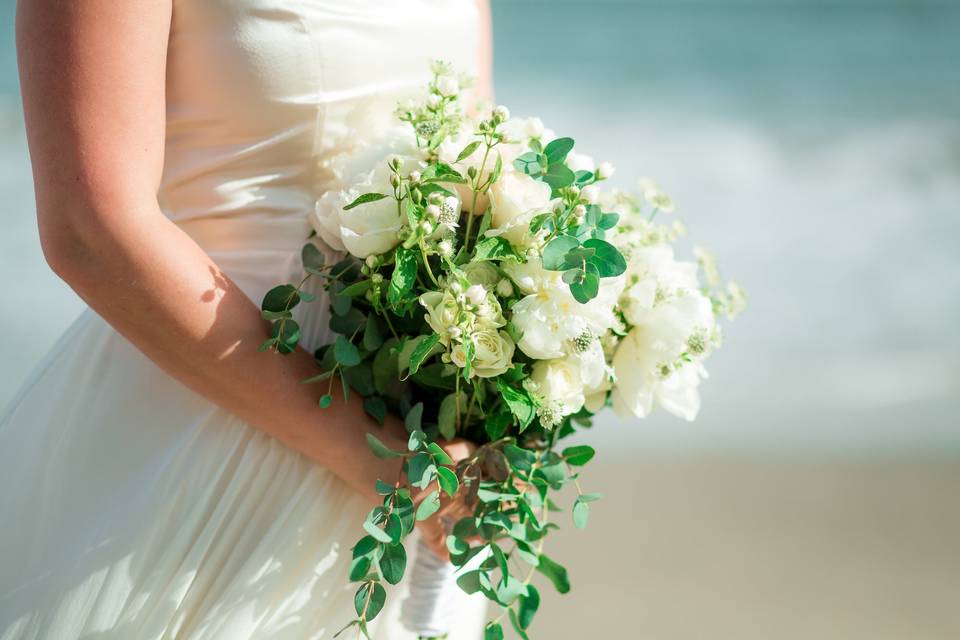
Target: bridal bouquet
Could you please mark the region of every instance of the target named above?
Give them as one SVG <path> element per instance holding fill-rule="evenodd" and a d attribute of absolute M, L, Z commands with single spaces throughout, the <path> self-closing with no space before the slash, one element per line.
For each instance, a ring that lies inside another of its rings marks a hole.
<path fill-rule="evenodd" d="M 312 242 L 303 249 L 304 282 L 277 286 L 263 298 L 262 314 L 273 326 L 263 348 L 290 353 L 301 336 L 292 309 L 310 297 L 302 287 L 308 278 L 322 278 L 332 304 L 330 327 L 339 337 L 315 353 L 322 373 L 311 380 L 330 385 L 319 406 L 330 406 L 333 379 L 338 376 L 344 392 L 362 395 L 366 412 L 381 424 L 388 412 L 401 416 L 410 435 L 407 451 L 391 450 L 372 434 L 367 440 L 376 456 L 403 458 L 404 479 L 377 482 L 382 501 L 362 523 L 366 535 L 354 546 L 350 577 L 358 583 L 355 625 L 362 633 L 383 607 L 387 593 L 382 583 L 398 584 L 407 569 L 406 536 L 441 507 L 441 494 L 462 496 L 473 513 L 453 523 L 447 542 L 459 589 L 482 593 L 503 610 L 485 629 L 486 640 L 502 638 L 506 621 L 525 639 L 541 598 L 531 579 L 537 571 L 562 594 L 571 589 L 566 569 L 545 552 L 545 541 L 566 504 L 576 527 L 586 526 L 592 502 L 600 496 L 582 489 L 581 470 L 595 455 L 593 447 L 561 445 L 606 405 L 625 416 L 645 417 L 657 406 L 690 420 L 697 414 L 704 359 L 720 344 L 719 315 L 734 316 L 744 304 L 743 290 L 733 284 L 722 288 L 714 261 L 706 251 L 697 251 L 698 262 L 677 261 L 671 244 L 685 232 L 679 223 L 663 224 L 657 218 L 674 210 L 672 200 L 653 183 L 643 181 L 639 196 L 602 188 L 614 168 L 574 151 L 574 139 L 556 136 L 537 119 L 514 119 L 503 106 L 471 118 L 460 107 L 463 80 L 439 62 L 423 102 L 399 106 L 396 126 L 377 143 L 337 159 L 336 171 L 343 186 L 320 197 L 312 223 L 320 239 L 348 257 L 329 266 Z M 479 445 L 470 458 L 454 463 L 436 441 L 463 436 Z"/>

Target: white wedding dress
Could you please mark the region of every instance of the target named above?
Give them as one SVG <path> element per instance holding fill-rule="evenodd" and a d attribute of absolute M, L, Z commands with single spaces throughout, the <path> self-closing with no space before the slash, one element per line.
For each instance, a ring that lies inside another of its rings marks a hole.
<path fill-rule="evenodd" d="M 351 545 L 362 535 L 361 523 L 370 505 L 327 471 L 174 381 L 89 309 L 70 327 L 0 419 L 0 640 L 283 639 L 328 638 L 353 617 L 353 588 L 347 579 Z M 390 123 L 396 100 L 419 90 L 429 79 L 429 60 L 442 57 L 469 74 L 477 70 L 479 27 L 474 0 L 175 0 L 168 56 L 166 158 L 159 201 L 165 213 L 191 235 L 255 302 L 269 287 L 300 275 L 299 251 L 308 234 L 307 214 L 333 179 L 325 163 Z M 452 640 L 478 639 L 485 614 L 483 601 L 464 597 L 458 602 Z M 395 589 L 374 630 L 376 639 L 412 638 L 398 623 L 402 589 Z M 312 348 L 328 340 L 325 300 L 304 306 L 305 343 Z"/>

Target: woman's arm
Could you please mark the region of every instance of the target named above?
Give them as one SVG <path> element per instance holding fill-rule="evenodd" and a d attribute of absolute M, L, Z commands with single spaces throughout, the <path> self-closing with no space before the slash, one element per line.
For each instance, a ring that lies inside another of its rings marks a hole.
<path fill-rule="evenodd" d="M 23 0 L 17 11 L 17 43 L 28 138 L 34 172 L 39 230 L 44 254 L 51 267 L 99 314 L 168 373 L 212 401 L 324 465 L 372 499 L 375 478 L 392 481 L 399 473 L 399 461 L 374 458 L 365 443 L 365 432 L 375 428 L 379 438 L 396 449 L 405 447 L 404 429 L 396 422 L 381 430 L 367 418 L 356 395 L 332 409 L 319 410 L 314 389 L 297 382 L 317 372 L 312 357 L 303 350 L 289 356 L 256 352 L 266 333 L 257 306 L 238 289 L 197 244 L 161 213 L 156 196 L 163 165 L 165 117 L 165 65 L 172 0 Z"/>

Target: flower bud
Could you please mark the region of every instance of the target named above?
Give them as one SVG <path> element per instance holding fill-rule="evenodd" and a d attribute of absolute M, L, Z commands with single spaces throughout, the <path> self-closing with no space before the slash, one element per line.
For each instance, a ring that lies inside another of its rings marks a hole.
<path fill-rule="evenodd" d="M 479 305 L 485 301 L 486 297 L 486 290 L 483 285 L 476 284 L 469 287 L 466 291 L 466 297 L 473 305 Z"/>
<path fill-rule="evenodd" d="M 596 175 L 596 178 L 601 180 L 610 178 L 615 172 L 615 167 L 611 163 L 607 162 L 602 162 L 597 168 L 595 175 Z"/>
<path fill-rule="evenodd" d="M 455 326 L 451 326 L 448 330 L 448 334 L 451 338 L 456 339 L 462 335 L 462 331 L 459 327 Z"/>
<path fill-rule="evenodd" d="M 544 125 L 541 119 L 535 117 L 528 120 L 525 127 L 525 134 L 531 138 L 540 138 L 544 132 Z"/>
<path fill-rule="evenodd" d="M 373 255 L 366 256 L 365 262 L 366 266 L 372 269 L 377 267 L 378 260 L 377 256 Z"/>
<path fill-rule="evenodd" d="M 425 234 L 429 234 L 433 232 L 434 228 L 433 224 L 428 220 L 422 220 L 419 225 L 422 230 Z"/>
<path fill-rule="evenodd" d="M 455 295 L 462 293 L 463 289 L 462 285 L 457 281 L 455 281 L 450 284 L 449 288 L 451 292 Z"/>
<path fill-rule="evenodd" d="M 591 204 L 595 204 L 599 198 L 599 194 L 597 188 L 591 185 L 587 185 L 582 188 L 580 194 L 581 199 Z"/>
<path fill-rule="evenodd" d="M 437 247 L 438 251 L 442 256 L 447 257 L 452 256 L 453 252 L 453 245 L 449 240 L 445 239 L 438 243 Z"/>
<path fill-rule="evenodd" d="M 509 297 L 513 295 L 514 291 L 513 285 L 509 279 L 503 278 L 497 283 L 496 288 L 496 293 L 500 296 L 505 298 Z"/>
<path fill-rule="evenodd" d="M 395 170 L 399 170 L 403 165 L 403 161 L 401 157 L 395 155 L 390 157 L 389 164 L 390 167 Z"/>
<path fill-rule="evenodd" d="M 574 216 L 578 221 L 582 221 L 584 219 L 586 212 L 586 208 L 583 204 L 579 204 L 574 207 L 572 212 Z"/>
<path fill-rule="evenodd" d="M 382 283 L 384 279 L 382 275 L 379 273 L 373 273 L 371 276 L 371 280 L 374 285 Z"/>
<path fill-rule="evenodd" d="M 467 172 L 468 176 L 472 179 L 476 177 L 477 175 L 477 169 L 473 166 L 469 166 Z"/>
<path fill-rule="evenodd" d="M 450 97 L 456 95 L 460 89 L 458 81 L 453 76 L 441 76 L 437 82 L 437 90 L 439 94 L 445 97 Z"/>
<path fill-rule="evenodd" d="M 429 204 L 425 210 L 426 215 L 432 220 L 436 220 L 440 217 L 441 211 L 440 207 L 435 204 Z"/>
<path fill-rule="evenodd" d="M 390 179 L 390 183 L 392 187 L 397 188 L 400 186 L 401 181 L 400 177 L 396 174 L 391 174 Z"/>
<path fill-rule="evenodd" d="M 499 105 L 494 109 L 492 114 L 494 120 L 498 123 L 504 122 L 509 119 L 510 113 L 507 107 L 502 105 Z"/>
<path fill-rule="evenodd" d="M 429 109 L 436 109 L 441 103 L 442 99 L 439 95 L 431 93 L 427 96 L 426 103 Z"/>
<path fill-rule="evenodd" d="M 421 172 L 415 170 L 409 174 L 409 180 L 414 183 L 419 183 L 422 177 Z"/>

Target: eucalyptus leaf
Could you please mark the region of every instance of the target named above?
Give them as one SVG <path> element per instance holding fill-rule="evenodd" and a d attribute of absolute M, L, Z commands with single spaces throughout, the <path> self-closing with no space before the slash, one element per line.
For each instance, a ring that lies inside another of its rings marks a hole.
<path fill-rule="evenodd" d="M 293 285 L 289 284 L 285 284 L 274 287 L 267 292 L 262 300 L 261 307 L 262 311 L 277 312 L 281 312 L 295 308 L 300 301 L 299 290 Z"/>
<path fill-rule="evenodd" d="M 569 251 L 579 246 L 579 241 L 574 237 L 565 235 L 561 235 L 554 238 L 544 247 L 542 257 L 542 264 L 545 269 L 552 270 L 558 270 L 562 269 L 566 255 Z"/>
<path fill-rule="evenodd" d="M 352 209 L 363 204 L 377 201 L 389 197 L 387 195 L 379 193 L 366 193 L 361 195 L 350 203 L 343 207 L 344 211 Z"/>
<path fill-rule="evenodd" d="M 349 367 L 357 365 L 361 362 L 361 357 L 359 351 L 356 346 L 351 343 L 348 339 L 342 336 L 338 336 L 334 344 L 334 354 L 338 363 L 344 367 Z"/>
<path fill-rule="evenodd" d="M 416 520 L 421 521 L 427 519 L 439 510 L 440 504 L 439 494 L 437 490 L 434 490 L 421 502 L 416 511 Z"/>
<path fill-rule="evenodd" d="M 366 438 L 368 445 L 376 456 L 380 458 L 388 458 L 401 457 L 403 454 L 392 450 L 380 441 L 376 436 L 371 433 L 367 433 Z"/>
<path fill-rule="evenodd" d="M 402 579 L 406 568 L 407 558 L 404 546 L 401 544 L 392 544 L 384 547 L 382 556 L 379 562 L 381 572 L 385 581 L 392 585 L 398 584 Z M 399 527 L 399 521 L 396 526 Z"/>

